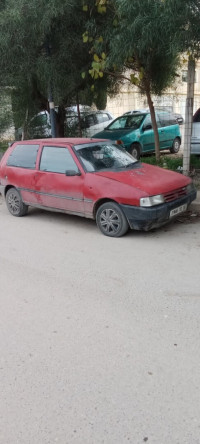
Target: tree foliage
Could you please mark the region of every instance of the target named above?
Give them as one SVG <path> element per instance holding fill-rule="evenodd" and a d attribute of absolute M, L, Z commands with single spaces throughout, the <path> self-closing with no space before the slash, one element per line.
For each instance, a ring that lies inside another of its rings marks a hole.
<path fill-rule="evenodd" d="M 176 41 L 177 32 L 172 20 L 172 11 L 170 7 L 171 0 L 167 0 L 163 1 L 159 0 L 97 0 L 95 6 L 92 0 L 86 0 L 84 5 L 87 16 L 86 32 L 83 35 L 83 39 L 88 45 L 91 40 L 90 50 L 93 54 L 93 61 L 90 70 L 90 74 L 94 80 L 100 77 L 107 72 L 113 77 L 123 79 L 123 76 L 133 84 L 137 86 L 142 94 L 146 94 L 151 114 L 153 127 L 155 135 L 156 155 L 159 160 L 159 141 L 154 108 L 151 97 L 153 93 L 159 95 L 174 81 L 179 61 L 180 48 Z M 105 16 L 109 17 L 105 21 Z"/>
<path fill-rule="evenodd" d="M 199 0 L 170 0 L 169 5 L 172 15 L 171 25 L 172 25 L 176 34 L 176 44 L 178 44 L 180 52 L 184 54 L 184 58 L 188 61 L 187 71 L 188 71 L 186 107 L 185 110 L 185 129 L 184 140 L 183 163 L 183 170 L 184 174 L 188 175 L 190 171 L 191 136 L 192 136 L 193 109 L 194 95 L 195 69 L 196 60 L 200 57 L 200 29 L 199 25 L 200 19 L 200 5 Z"/>
<path fill-rule="evenodd" d="M 83 101 L 87 104 L 94 102 L 105 104 L 105 91 L 112 87 L 112 82 L 107 78 L 98 81 L 97 87 L 92 92 L 91 87 L 93 82 L 90 76 L 86 78 L 80 74 L 88 71 L 93 57 L 86 49 L 82 37 L 85 27 L 85 14 L 82 8 L 82 0 L 52 0 L 48 1 L 40 0 L 4 0 L 0 10 L 0 26 L 1 30 L 0 43 L 0 86 L 14 86 L 13 101 L 15 121 L 23 125 L 27 115 L 27 108 L 29 117 L 37 111 L 48 109 L 48 89 L 50 82 L 53 93 L 54 100 L 59 110 L 57 117 L 63 119 L 65 107 L 76 103 L 78 92 L 79 102 Z M 63 124 L 59 135 L 63 135 Z"/>
<path fill-rule="evenodd" d="M 8 128 L 12 127 L 13 123 L 13 118 L 11 106 L 10 102 L 11 90 L 8 88 L 0 88 L 0 134 L 4 134 Z"/>

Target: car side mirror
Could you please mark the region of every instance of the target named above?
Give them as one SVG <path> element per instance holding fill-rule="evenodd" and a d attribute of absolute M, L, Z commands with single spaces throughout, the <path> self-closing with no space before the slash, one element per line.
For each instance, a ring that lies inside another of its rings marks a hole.
<path fill-rule="evenodd" d="M 80 171 L 70 170 L 66 170 L 65 173 L 66 176 L 81 176 L 81 175 Z"/>
<path fill-rule="evenodd" d="M 152 129 L 152 125 L 150 124 L 146 124 L 148 125 L 143 126 L 143 131 L 149 130 Z"/>

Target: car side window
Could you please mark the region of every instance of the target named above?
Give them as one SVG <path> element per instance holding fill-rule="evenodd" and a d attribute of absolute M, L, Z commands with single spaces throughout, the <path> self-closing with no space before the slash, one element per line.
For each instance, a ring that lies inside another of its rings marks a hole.
<path fill-rule="evenodd" d="M 107 113 L 99 113 L 98 115 L 97 113 L 97 117 L 98 123 L 101 123 L 111 120 L 111 119 L 108 115 Z"/>
<path fill-rule="evenodd" d="M 64 147 L 48 146 L 44 146 L 42 151 L 40 163 L 40 169 L 41 171 L 52 172 L 58 173 L 65 174 L 67 170 L 72 170 L 77 172 L 78 174 L 79 170 L 71 154 L 68 149 Z"/>
<path fill-rule="evenodd" d="M 7 163 L 8 166 L 12 166 L 25 168 L 30 169 L 35 169 L 38 150 L 39 149 L 39 145 L 29 144 L 19 144 L 15 146 L 15 147 L 8 158 Z"/>
<path fill-rule="evenodd" d="M 177 122 L 175 118 L 172 114 L 168 113 L 159 113 L 159 117 L 161 124 L 162 128 L 163 127 L 174 125 L 178 123 Z"/>
<path fill-rule="evenodd" d="M 146 115 L 146 119 L 145 117 L 143 128 L 146 129 L 144 128 L 148 127 L 152 126 L 151 116 L 149 114 L 147 117 Z"/>
<path fill-rule="evenodd" d="M 152 128 L 152 121 L 150 113 L 145 119 L 143 127 L 144 130 L 147 126 L 151 125 Z M 161 128 L 161 124 L 159 119 L 157 115 L 156 116 L 156 121 L 158 129 L 160 126 Z"/>

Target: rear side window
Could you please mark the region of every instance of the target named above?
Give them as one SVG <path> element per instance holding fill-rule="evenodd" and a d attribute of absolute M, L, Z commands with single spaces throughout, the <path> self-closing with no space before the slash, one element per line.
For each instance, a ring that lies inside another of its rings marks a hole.
<path fill-rule="evenodd" d="M 31 169 L 35 169 L 36 164 L 36 160 L 39 147 L 39 145 L 25 145 L 27 144 L 20 145 L 20 144 L 15 146 L 15 147 L 11 153 L 7 161 L 7 165 L 10 166 L 21 167 Z"/>
<path fill-rule="evenodd" d="M 158 114 L 161 124 L 162 127 L 169 126 L 177 124 L 177 122 L 175 118 L 172 114 L 168 113 L 160 113 Z"/>
<path fill-rule="evenodd" d="M 67 148 L 58 147 L 50 146 L 44 146 L 42 152 L 42 154 L 40 164 L 40 170 L 42 171 L 60 173 L 65 174 L 67 170 L 72 170 L 77 172 L 79 171 L 77 166 L 71 154 Z"/>
<path fill-rule="evenodd" d="M 110 115 L 109 117 L 107 113 L 100 113 L 96 116 L 99 124 L 100 123 L 101 123 L 111 120 Z"/>

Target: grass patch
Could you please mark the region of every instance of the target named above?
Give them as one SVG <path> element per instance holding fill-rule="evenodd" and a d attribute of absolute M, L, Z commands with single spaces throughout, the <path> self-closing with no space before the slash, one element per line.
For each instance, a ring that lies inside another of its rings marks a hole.
<path fill-rule="evenodd" d="M 183 166 L 183 158 L 181 157 L 173 157 L 169 155 L 165 156 L 162 155 L 159 162 L 157 162 L 155 156 L 148 156 L 150 157 L 145 156 L 141 157 L 141 161 L 149 164 L 154 165 L 175 171 L 179 168 Z M 200 156 L 191 155 L 191 168 L 200 169 Z"/>
<path fill-rule="evenodd" d="M 8 147 L 8 143 L 10 142 L 7 141 L 0 141 L 0 151 L 6 151 Z"/>
<path fill-rule="evenodd" d="M 141 158 L 141 160 L 142 162 L 147 163 L 152 165 L 156 165 L 160 167 L 176 171 L 178 167 L 182 167 L 183 161 L 182 157 L 173 158 L 169 156 L 161 156 L 159 162 L 157 162 L 155 156 L 151 156 L 147 157 L 145 156 Z"/>
<path fill-rule="evenodd" d="M 191 167 L 196 169 L 200 169 L 200 156 L 195 155 L 191 155 Z"/>

